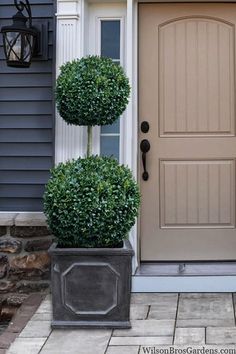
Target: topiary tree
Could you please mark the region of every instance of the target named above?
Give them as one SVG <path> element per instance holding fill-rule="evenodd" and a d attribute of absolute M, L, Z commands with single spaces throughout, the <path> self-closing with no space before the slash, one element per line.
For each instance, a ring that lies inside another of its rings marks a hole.
<path fill-rule="evenodd" d="M 134 224 L 138 211 L 140 201 L 139 188 L 133 178 L 130 170 L 126 167 L 121 165 L 114 159 L 106 157 L 91 156 L 87 158 L 81 158 L 60 164 L 52 170 L 52 175 L 46 187 L 44 198 L 44 208 L 48 223 L 51 230 L 57 238 L 59 246 L 64 247 L 118 247 L 127 234 L 130 229 Z"/>
<path fill-rule="evenodd" d="M 130 92 L 130 87 L 128 79 L 125 74 L 123 68 L 119 65 L 113 63 L 111 59 L 94 56 L 89 56 L 81 59 L 66 63 L 61 67 L 61 71 L 58 77 L 56 87 L 56 101 L 58 110 L 62 118 L 69 124 L 80 125 L 88 125 L 87 157 L 91 155 L 92 147 L 92 126 L 111 124 L 123 113 L 127 105 Z"/>
<path fill-rule="evenodd" d="M 124 166 L 120 166 L 116 160 L 105 157 L 91 156 L 92 146 L 92 126 L 98 125 L 112 124 L 125 110 L 130 92 L 129 82 L 121 66 L 114 64 L 111 59 L 92 56 L 67 63 L 61 67 L 61 72 L 57 80 L 56 91 L 56 97 L 57 107 L 61 116 L 68 124 L 88 125 L 87 158 L 80 158 L 60 164 L 51 171 L 51 177 L 46 187 L 44 198 L 44 209 L 49 227 L 57 238 L 59 246 L 64 247 L 115 247 L 119 245 L 135 222 L 140 202 L 139 188 L 133 178 L 130 170 Z"/>

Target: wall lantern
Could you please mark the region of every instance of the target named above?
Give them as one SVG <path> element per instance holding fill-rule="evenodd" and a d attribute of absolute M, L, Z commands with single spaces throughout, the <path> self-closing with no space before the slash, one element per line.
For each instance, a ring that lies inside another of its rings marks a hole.
<path fill-rule="evenodd" d="M 23 1 L 14 0 L 15 7 L 17 8 L 18 12 L 12 17 L 13 21 L 12 25 L 2 27 L 1 32 L 3 35 L 3 43 L 5 55 L 6 57 L 7 65 L 13 67 L 29 67 L 31 63 L 32 57 L 37 51 L 39 34 L 38 30 L 32 27 L 32 19 L 31 8 L 28 0 L 24 0 L 25 4 Z M 28 17 L 23 14 L 24 9 L 27 13 Z"/>

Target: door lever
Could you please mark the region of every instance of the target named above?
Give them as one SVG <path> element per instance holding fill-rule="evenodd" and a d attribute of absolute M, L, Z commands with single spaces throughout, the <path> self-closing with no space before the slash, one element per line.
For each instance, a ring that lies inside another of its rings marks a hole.
<path fill-rule="evenodd" d="M 149 175 L 146 168 L 146 155 L 147 153 L 150 149 L 150 144 L 148 140 L 147 139 L 143 139 L 140 144 L 140 148 L 142 152 L 142 156 L 143 170 L 144 170 L 142 176 L 143 180 L 146 181 L 149 179 Z"/>

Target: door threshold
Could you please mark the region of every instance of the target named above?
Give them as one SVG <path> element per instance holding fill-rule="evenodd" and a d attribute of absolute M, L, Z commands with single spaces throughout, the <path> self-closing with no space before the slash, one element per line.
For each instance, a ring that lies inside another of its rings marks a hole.
<path fill-rule="evenodd" d="M 173 277 L 175 276 L 179 277 L 194 276 L 236 276 L 236 261 L 208 261 L 202 262 L 142 262 L 141 263 L 134 276 L 151 276 L 149 277 L 158 276 L 169 276 Z"/>
<path fill-rule="evenodd" d="M 132 277 L 132 292 L 155 292 L 164 293 L 169 292 L 173 293 L 182 292 L 197 293 L 208 292 L 236 292 L 236 261 L 221 261 L 215 262 L 187 262 L 183 263 L 179 262 L 142 262 L 136 272 Z"/>

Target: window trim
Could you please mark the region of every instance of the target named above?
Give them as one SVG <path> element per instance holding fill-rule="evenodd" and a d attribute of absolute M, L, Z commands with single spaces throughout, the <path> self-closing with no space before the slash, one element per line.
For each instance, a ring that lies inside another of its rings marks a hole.
<path fill-rule="evenodd" d="M 120 64 L 125 70 L 125 16 L 95 16 L 95 54 L 101 56 L 101 25 L 102 21 L 111 21 L 116 20 L 120 21 Z M 94 154 L 100 155 L 100 142 L 101 136 L 115 136 L 119 135 L 119 162 L 123 164 L 124 148 L 124 125 L 123 120 L 124 122 L 125 117 L 120 118 L 120 130 L 119 134 L 117 133 L 101 133 L 101 126 L 95 126 L 93 131 L 94 137 L 93 136 L 94 148 Z"/>

